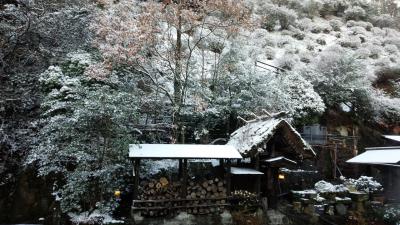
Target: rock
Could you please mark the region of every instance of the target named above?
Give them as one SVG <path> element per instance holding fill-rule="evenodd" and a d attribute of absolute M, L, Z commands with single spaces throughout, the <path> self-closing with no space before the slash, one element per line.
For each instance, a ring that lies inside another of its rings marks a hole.
<path fill-rule="evenodd" d="M 301 202 L 293 202 L 293 209 L 296 213 L 300 213 L 301 211 Z"/>
<path fill-rule="evenodd" d="M 286 216 L 278 211 L 274 210 L 268 210 L 267 213 L 268 224 L 273 225 L 285 225 L 287 224 L 285 218 Z"/>
<path fill-rule="evenodd" d="M 335 207 L 337 214 L 343 216 L 347 214 L 347 206 L 346 206 L 343 204 L 337 204 Z"/>
<path fill-rule="evenodd" d="M 315 213 L 315 206 L 312 204 L 307 205 L 304 209 L 304 213 L 310 215 L 316 214 Z"/>
<path fill-rule="evenodd" d="M 328 206 L 327 207 L 325 213 L 331 216 L 333 216 L 335 214 L 334 211 L 334 206 L 330 205 Z"/>

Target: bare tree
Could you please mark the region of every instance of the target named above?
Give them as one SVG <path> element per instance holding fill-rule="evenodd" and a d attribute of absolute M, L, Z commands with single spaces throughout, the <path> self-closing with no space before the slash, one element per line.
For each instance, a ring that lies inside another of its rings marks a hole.
<path fill-rule="evenodd" d="M 173 106 L 172 118 L 176 129 L 180 126 L 179 114 L 185 102 L 189 84 L 202 75 L 202 71 L 197 71 L 196 54 L 201 55 L 203 42 L 212 35 L 217 35 L 222 38 L 228 38 L 237 34 L 239 27 L 250 23 L 248 10 L 242 1 L 227 0 L 203 1 L 179 0 L 175 1 L 131 3 L 133 1 L 121 1 L 115 4 L 102 1 L 101 5 L 105 9 L 100 11 L 96 21 L 93 26 L 97 36 L 94 44 L 102 51 L 105 62 L 101 65 L 111 71 L 116 66 L 126 65 L 146 77 L 151 83 L 151 87 L 155 90 L 160 90 Z"/>

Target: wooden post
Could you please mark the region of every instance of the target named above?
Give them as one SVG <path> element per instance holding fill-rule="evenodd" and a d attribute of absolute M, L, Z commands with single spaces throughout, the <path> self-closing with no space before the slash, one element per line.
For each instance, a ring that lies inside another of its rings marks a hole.
<path fill-rule="evenodd" d="M 139 184 L 140 170 L 140 159 L 135 159 L 134 162 L 134 183 L 133 200 L 138 199 L 139 195 L 139 191 L 138 188 Z"/>
<path fill-rule="evenodd" d="M 187 159 L 183 159 L 182 170 L 182 175 L 181 180 L 182 178 L 181 194 L 181 198 L 186 198 L 187 192 L 187 169 L 188 171 L 187 164 L 188 164 Z"/>
<path fill-rule="evenodd" d="M 272 177 L 272 187 L 271 192 L 272 190 L 271 197 L 271 204 L 270 204 L 273 209 L 276 209 L 278 201 L 278 193 L 276 189 L 278 186 L 279 188 L 278 179 L 278 168 L 271 168 Z"/>
<path fill-rule="evenodd" d="M 231 194 L 231 163 L 230 159 L 227 159 L 226 166 L 227 169 L 226 174 L 226 180 L 227 192 L 227 196 L 230 196 Z"/>
<path fill-rule="evenodd" d="M 183 160 L 181 159 L 179 159 L 178 175 L 180 177 L 182 177 L 183 173 L 183 169 L 182 164 Z"/>
<path fill-rule="evenodd" d="M 257 196 L 260 196 L 260 191 L 261 181 L 261 177 L 262 176 L 258 175 L 256 176 L 255 189 L 255 190 L 257 194 Z M 255 170 L 260 170 L 260 158 L 259 153 L 256 154 L 255 165 Z"/>

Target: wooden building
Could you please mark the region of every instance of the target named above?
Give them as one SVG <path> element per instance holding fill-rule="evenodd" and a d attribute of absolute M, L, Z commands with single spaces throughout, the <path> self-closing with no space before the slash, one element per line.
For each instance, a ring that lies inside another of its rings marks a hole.
<path fill-rule="evenodd" d="M 361 165 L 363 165 L 367 167 L 366 171 L 369 171 L 369 176 L 373 176 L 382 182 L 384 188 L 385 198 L 387 202 L 400 202 L 400 146 L 392 146 L 390 147 L 378 147 L 366 148 L 366 151 L 347 161 L 347 163 Z M 378 170 L 378 172 L 374 174 L 373 169 Z"/>
<path fill-rule="evenodd" d="M 268 197 L 268 205 L 275 208 L 279 196 L 283 194 L 279 186 L 279 169 L 286 167 L 294 167 L 299 166 L 307 159 L 313 160 L 316 155 L 311 146 L 304 141 L 301 136 L 285 119 L 279 118 L 279 114 L 275 115 L 268 115 L 260 117 L 250 121 L 244 121 L 245 125 L 232 133 L 227 145 L 234 146 L 242 155 L 248 161 L 238 161 L 238 166 L 252 168 L 265 174 L 257 178 L 257 183 L 259 187 L 261 197 Z"/>

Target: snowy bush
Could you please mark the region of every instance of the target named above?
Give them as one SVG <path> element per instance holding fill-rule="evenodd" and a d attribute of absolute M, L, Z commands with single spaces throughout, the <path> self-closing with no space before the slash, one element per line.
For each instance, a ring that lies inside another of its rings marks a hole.
<path fill-rule="evenodd" d="M 367 49 L 369 48 L 361 48 L 355 51 L 355 57 L 356 55 L 358 59 L 366 59 L 370 56 L 371 52 Z"/>
<path fill-rule="evenodd" d="M 311 19 L 307 18 L 301 18 L 303 19 L 299 19 L 297 23 L 297 27 L 303 31 L 309 31 L 313 25 L 313 23 Z"/>
<path fill-rule="evenodd" d="M 340 31 L 342 26 L 343 26 L 343 24 L 341 20 L 335 19 L 333 19 L 329 21 L 330 26 L 331 26 L 334 31 Z"/>
<path fill-rule="evenodd" d="M 370 85 L 365 76 L 366 72 L 359 61 L 355 60 L 353 55 L 345 53 L 336 47 L 332 47 L 332 49 L 328 49 L 321 53 L 318 60 L 312 62 L 312 66 L 303 71 L 303 75 L 313 83 L 315 89 L 324 100 L 327 105 L 332 105 L 339 104 L 343 102 L 357 102 L 361 98 L 369 91 L 367 87 Z"/>
<path fill-rule="evenodd" d="M 389 53 L 389 54 L 393 54 L 394 55 L 398 53 L 398 51 L 399 51 L 397 46 L 393 44 L 388 44 L 384 46 L 385 51 Z"/>
<path fill-rule="evenodd" d="M 361 41 L 359 37 L 355 36 L 343 36 L 339 41 L 339 43 L 342 47 L 356 49 L 360 47 L 361 43 Z"/>
<path fill-rule="evenodd" d="M 310 51 L 314 51 L 317 46 L 313 41 L 309 40 L 308 39 L 305 43 L 306 47 L 306 49 Z"/>
<path fill-rule="evenodd" d="M 370 53 L 369 57 L 375 59 L 379 58 L 383 51 L 382 47 L 380 46 L 374 45 L 370 45 L 369 48 Z"/>
<path fill-rule="evenodd" d="M 348 192 L 349 190 L 345 186 L 341 184 L 337 185 L 334 185 L 330 183 L 323 180 L 316 182 L 314 186 L 314 187 L 317 192 L 320 193 L 331 193 L 344 192 Z"/>
<path fill-rule="evenodd" d="M 64 75 L 60 67 L 56 66 L 50 66 L 47 70 L 40 75 L 39 80 L 41 87 L 43 91 L 49 92 L 54 89 L 59 88 L 63 85 L 63 79 Z"/>
<path fill-rule="evenodd" d="M 382 36 L 382 37 L 386 35 L 384 31 L 380 28 L 376 27 L 374 27 L 371 29 L 371 33 L 372 32 L 374 36 Z"/>
<path fill-rule="evenodd" d="M 306 0 L 302 2 L 304 3 L 303 4 L 302 11 L 306 16 L 311 18 L 320 15 L 319 13 L 320 9 L 321 11 L 322 5 L 320 2 L 312 0 Z"/>
<path fill-rule="evenodd" d="M 342 14 L 344 10 L 348 7 L 348 2 L 343 0 L 321 0 L 322 4 L 320 11 L 321 16 L 326 17 L 324 16 L 331 15 L 338 15 Z"/>
<path fill-rule="evenodd" d="M 277 60 L 278 67 L 288 70 L 292 70 L 295 66 L 296 65 L 298 64 L 300 60 L 298 56 L 294 54 L 287 53 L 282 56 L 282 57 Z"/>
<path fill-rule="evenodd" d="M 358 6 L 354 6 L 349 8 L 344 11 L 344 16 L 346 20 L 364 20 L 366 17 L 366 13 L 364 9 Z"/>
<path fill-rule="evenodd" d="M 266 53 L 265 53 L 267 57 L 268 60 L 270 60 L 274 59 L 276 53 L 275 52 L 274 48 L 269 47 L 265 49 L 266 51 Z"/>
<path fill-rule="evenodd" d="M 362 191 L 367 193 L 379 191 L 383 189 L 382 185 L 371 177 L 366 176 L 362 176 L 357 179 L 348 178 L 348 179 L 341 177 L 342 182 L 348 187 L 352 187 L 356 189 L 358 191 Z"/>
<path fill-rule="evenodd" d="M 391 63 L 391 62 L 390 58 L 386 57 L 382 57 L 380 58 L 375 61 L 374 61 L 373 65 L 377 67 L 381 67 L 383 68 L 388 67 Z"/>
<path fill-rule="evenodd" d="M 270 31 L 272 31 L 276 25 L 276 21 L 278 21 L 280 25 L 281 29 L 288 29 L 290 25 L 294 25 L 297 18 L 297 14 L 295 11 L 288 8 L 284 6 L 279 6 L 272 4 L 265 4 L 264 9 L 264 14 L 263 18 L 262 27 Z"/>
<path fill-rule="evenodd" d="M 299 54 L 300 60 L 301 62 L 306 63 L 307 63 L 307 64 L 311 62 L 312 57 L 313 58 L 312 54 L 311 54 L 308 52 L 302 52 Z"/>
<path fill-rule="evenodd" d="M 281 37 L 281 38 L 277 40 L 277 47 L 282 48 L 286 45 L 288 45 L 294 43 L 294 39 L 292 37 L 288 36 L 285 36 Z"/>
<path fill-rule="evenodd" d="M 388 37 L 384 39 L 383 44 L 386 45 L 393 45 L 397 46 L 398 49 L 400 49 L 400 37 Z"/>
<path fill-rule="evenodd" d="M 398 122 L 398 118 L 400 118 L 400 98 L 394 98 L 387 95 L 381 91 L 377 91 L 371 92 L 371 99 L 373 110 L 375 113 L 375 119 L 378 121 L 394 122 Z"/>
<path fill-rule="evenodd" d="M 317 34 L 322 32 L 324 28 L 323 27 L 321 24 L 319 24 L 315 23 L 317 24 L 313 24 L 310 30 L 311 32 Z"/>
<path fill-rule="evenodd" d="M 358 26 L 353 26 L 355 27 L 351 27 L 350 30 L 350 34 L 353 35 L 364 35 L 364 37 L 367 33 L 367 32 L 364 27 Z"/>
<path fill-rule="evenodd" d="M 326 42 L 324 38 L 317 38 L 316 42 L 321 45 L 326 45 Z"/>
<path fill-rule="evenodd" d="M 281 29 L 288 29 L 290 25 L 294 25 L 297 18 L 297 13 L 294 11 L 285 7 L 279 7 L 277 10 L 277 17 L 281 27 Z"/>
<path fill-rule="evenodd" d="M 291 45 L 286 45 L 285 48 L 285 54 L 290 54 L 295 55 L 299 53 L 299 50 L 298 46 L 294 44 L 289 44 Z"/>
<path fill-rule="evenodd" d="M 358 21 L 350 20 L 346 22 L 346 26 L 349 27 L 361 27 L 368 31 L 372 31 L 370 30 L 374 27 L 373 26 L 370 22 L 360 21 Z"/>
<path fill-rule="evenodd" d="M 388 223 L 388 224 L 399 225 L 400 217 L 400 206 L 388 206 L 390 207 L 385 207 L 385 208 L 383 216 L 384 221 Z"/>
<path fill-rule="evenodd" d="M 302 40 L 304 39 L 306 35 L 305 32 L 301 31 L 301 30 L 296 28 L 292 26 L 291 25 L 290 29 L 292 32 L 291 36 L 294 38 L 298 40 Z"/>
<path fill-rule="evenodd" d="M 371 18 L 372 24 L 377 27 L 382 28 L 387 27 L 391 28 L 395 28 L 397 24 L 396 25 L 396 20 L 391 15 L 387 14 L 380 14 L 382 15 L 375 16 Z"/>

